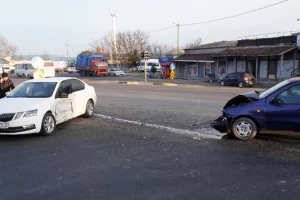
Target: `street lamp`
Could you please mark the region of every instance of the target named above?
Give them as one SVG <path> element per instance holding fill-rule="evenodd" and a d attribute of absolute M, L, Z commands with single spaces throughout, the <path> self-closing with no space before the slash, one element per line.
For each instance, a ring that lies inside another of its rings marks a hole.
<path fill-rule="evenodd" d="M 112 17 L 113 23 L 113 27 L 114 37 L 113 35 L 114 39 L 114 46 L 116 57 L 116 61 L 117 59 L 117 53 L 116 38 L 116 29 L 115 22 L 115 18 L 118 17 L 118 13 L 116 12 L 114 13 L 110 13 Z M 118 63 L 117 66 L 118 68 Z"/>
<path fill-rule="evenodd" d="M 180 47 L 179 42 L 179 36 L 180 28 L 180 24 L 175 22 L 173 22 L 177 27 L 177 55 L 179 55 L 179 48 L 180 50 L 179 45 Z"/>
<path fill-rule="evenodd" d="M 67 52 L 67 65 L 69 65 L 69 58 L 68 49 L 68 45 L 69 44 L 65 43 Z"/>

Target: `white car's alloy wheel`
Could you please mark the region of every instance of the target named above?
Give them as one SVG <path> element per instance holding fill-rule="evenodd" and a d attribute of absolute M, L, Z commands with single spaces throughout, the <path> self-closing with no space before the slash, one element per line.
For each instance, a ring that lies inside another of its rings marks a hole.
<path fill-rule="evenodd" d="M 94 110 L 94 106 L 92 102 L 90 101 L 89 100 L 87 107 L 89 116 L 93 115 Z"/>
<path fill-rule="evenodd" d="M 43 119 L 41 129 L 40 135 L 46 136 L 51 135 L 56 131 L 56 122 L 54 116 L 50 113 L 46 113 Z"/>
<path fill-rule="evenodd" d="M 47 116 L 44 122 L 44 126 L 45 130 L 47 133 L 51 133 L 54 129 L 54 125 L 55 127 L 54 123 L 55 123 L 53 118 L 51 116 Z"/>
<path fill-rule="evenodd" d="M 92 100 L 88 100 L 87 104 L 86 105 L 86 110 L 84 115 L 82 116 L 89 118 L 93 116 L 94 112 L 94 104 Z"/>

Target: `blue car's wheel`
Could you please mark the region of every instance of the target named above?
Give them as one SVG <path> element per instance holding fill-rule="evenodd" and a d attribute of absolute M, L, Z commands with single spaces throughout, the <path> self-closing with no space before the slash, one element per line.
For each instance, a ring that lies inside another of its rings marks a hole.
<path fill-rule="evenodd" d="M 255 122 L 251 119 L 246 117 L 242 117 L 235 120 L 232 126 L 232 132 L 235 137 L 241 140 L 248 140 L 252 139 L 256 136 L 257 132 L 257 126 Z"/>

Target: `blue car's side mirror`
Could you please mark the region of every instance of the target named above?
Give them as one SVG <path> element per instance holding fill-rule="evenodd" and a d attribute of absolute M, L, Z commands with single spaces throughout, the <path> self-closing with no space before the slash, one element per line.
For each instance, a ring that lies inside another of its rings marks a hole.
<path fill-rule="evenodd" d="M 274 97 L 273 99 L 272 97 L 272 101 L 271 99 L 270 104 L 275 105 L 276 104 L 277 105 L 284 104 L 284 101 L 280 99 L 278 99 Z"/>

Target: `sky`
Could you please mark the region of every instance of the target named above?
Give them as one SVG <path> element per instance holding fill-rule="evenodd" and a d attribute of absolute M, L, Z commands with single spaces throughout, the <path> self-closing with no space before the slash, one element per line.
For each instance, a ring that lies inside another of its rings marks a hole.
<path fill-rule="evenodd" d="M 1 5 L 0 18 L 0 34 L 6 37 L 8 41 L 14 44 L 18 47 L 18 53 L 24 55 L 31 54 L 31 55 L 48 53 L 62 56 L 66 56 L 66 48 L 65 43 L 70 44 L 69 49 L 69 56 L 75 56 L 80 52 L 89 48 L 89 44 L 95 39 L 100 39 L 108 32 L 113 32 L 112 18 L 109 12 L 117 12 L 116 25 L 116 31 L 130 31 L 141 30 L 149 32 L 168 27 L 173 26 L 173 22 L 184 24 L 194 23 L 216 19 L 233 15 L 249 11 L 282 1 L 282 0 L 186 0 L 154 0 L 148 1 L 134 0 L 21 0 L 0 0 Z M 240 37 L 268 33 L 288 31 L 300 31 L 300 21 L 296 21 L 300 16 L 300 0 L 288 0 L 288 1 L 273 7 L 245 15 L 226 20 L 204 24 L 180 27 L 180 46 L 184 46 L 187 43 L 199 37 L 206 43 L 228 40 L 236 40 Z M 176 47 L 177 43 L 177 28 L 172 28 L 167 30 L 150 34 L 150 40 L 153 42 L 169 44 Z"/>

